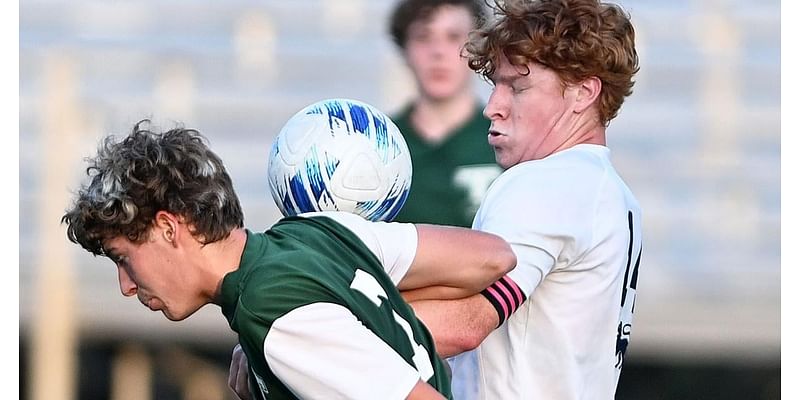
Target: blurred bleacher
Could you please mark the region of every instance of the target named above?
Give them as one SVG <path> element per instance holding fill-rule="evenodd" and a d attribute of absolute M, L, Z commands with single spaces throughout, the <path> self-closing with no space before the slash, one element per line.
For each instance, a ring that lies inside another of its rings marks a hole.
<path fill-rule="evenodd" d="M 206 360 L 215 379 L 227 371 L 212 367 L 236 342 L 218 308 L 208 307 L 183 323 L 173 323 L 120 295 L 112 263 L 89 255 L 67 241 L 59 219 L 86 166 L 81 159 L 94 151 L 98 138 L 107 133 L 125 134 L 138 119 L 151 118 L 164 129 L 178 122 L 201 131 L 227 164 L 244 207 L 248 227 L 265 229 L 279 217 L 264 180 L 268 150 L 274 135 L 292 114 L 309 103 L 332 96 L 364 100 L 390 113 L 411 97 L 415 86 L 385 31 L 391 0 L 143 1 L 131 2 L 24 0 L 19 3 L 19 216 L 32 223 L 19 224 L 20 346 L 24 355 L 36 355 L 37 331 L 59 336 L 58 329 L 67 329 L 64 347 L 93 353 L 112 365 L 117 357 L 172 369 L 176 360 Z M 630 0 L 623 3 L 636 24 L 641 67 L 634 93 L 608 131 L 615 163 L 640 200 L 644 214 L 645 242 L 631 345 L 626 362 L 636 365 L 731 365 L 774 368 L 780 365 L 780 273 L 781 249 L 780 158 L 781 22 L 779 1 L 709 0 Z M 85 385 L 98 385 L 112 394 L 125 392 L 112 382 L 101 383 L 81 375 L 93 370 L 84 355 L 63 364 L 77 367 L 80 383 L 74 388 L 77 398 L 93 398 Z M 182 392 L 174 398 L 220 398 L 210 389 L 204 393 Z M 186 380 L 189 372 L 145 381 Z M 30 384 L 38 379 L 21 376 L 21 383 Z M 171 362 L 153 355 L 167 353 Z M 483 94 L 491 90 L 481 80 Z M 30 369 L 35 361 L 20 361 Z"/>

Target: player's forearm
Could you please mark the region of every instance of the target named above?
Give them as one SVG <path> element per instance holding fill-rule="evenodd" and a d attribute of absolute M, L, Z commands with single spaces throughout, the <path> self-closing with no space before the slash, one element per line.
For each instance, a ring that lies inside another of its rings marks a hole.
<path fill-rule="evenodd" d="M 437 352 L 442 357 L 449 357 L 475 348 L 497 327 L 499 320 L 498 314 L 490 303 L 482 295 L 475 295 L 464 299 L 452 300 L 429 300 L 417 301 L 410 303 L 417 316 L 426 326 L 433 336 Z"/>
<path fill-rule="evenodd" d="M 407 273 L 398 284 L 399 290 L 408 290 L 431 286 L 443 286 L 463 289 L 469 294 L 479 292 L 514 268 L 516 264 L 516 257 L 510 246 L 499 236 L 488 233 L 463 228 L 418 224 L 416 226 L 418 234 L 418 248 L 413 262 Z"/>
<path fill-rule="evenodd" d="M 466 289 L 446 286 L 428 286 L 423 288 L 401 291 L 400 293 L 404 300 L 409 303 L 424 300 L 452 300 L 465 298 L 474 294 L 474 292 Z"/>

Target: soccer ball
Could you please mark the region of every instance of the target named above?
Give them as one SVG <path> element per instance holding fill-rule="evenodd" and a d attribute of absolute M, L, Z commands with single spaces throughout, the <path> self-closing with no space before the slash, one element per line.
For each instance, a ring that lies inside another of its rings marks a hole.
<path fill-rule="evenodd" d="M 403 136 L 391 119 L 375 107 L 359 101 L 347 99 L 327 99 L 307 106 L 289 119 L 275 139 L 270 151 L 268 167 L 268 180 L 273 199 L 285 217 L 307 212 L 333 210 L 352 212 L 372 221 L 391 221 L 401 209 L 410 190 L 412 171 L 410 154 Z"/>

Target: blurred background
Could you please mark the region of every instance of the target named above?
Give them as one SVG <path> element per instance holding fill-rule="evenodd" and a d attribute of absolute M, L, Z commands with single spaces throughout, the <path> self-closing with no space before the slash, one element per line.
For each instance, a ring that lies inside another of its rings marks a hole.
<path fill-rule="evenodd" d="M 124 400 L 175 399 L 234 399 L 225 384 L 230 353 L 236 339 L 218 308 L 209 306 L 182 323 L 173 323 L 120 295 L 114 266 L 104 258 L 95 258 L 67 241 L 60 219 L 85 171 L 84 157 L 94 153 L 98 139 L 107 133 L 126 134 L 137 120 L 148 117 L 164 130 L 181 123 L 202 132 L 226 163 L 244 207 L 247 227 L 267 229 L 280 216 L 269 195 L 265 175 L 269 146 L 284 122 L 301 107 L 324 98 L 345 97 L 361 100 L 393 113 L 414 95 L 414 82 L 387 34 L 386 23 L 393 0 L 140 1 L 22 0 L 19 4 L 19 213 L 28 222 L 19 226 L 19 379 L 21 399 L 101 399 Z M 781 216 L 780 153 L 781 24 L 779 0 L 629 0 L 623 3 L 636 25 L 641 67 L 633 93 L 609 128 L 608 137 L 614 162 L 639 199 L 644 213 L 644 247 L 633 333 L 617 394 L 618 399 L 780 399 L 781 331 L 780 306 Z M 491 88 L 480 82 L 485 100 Z"/>

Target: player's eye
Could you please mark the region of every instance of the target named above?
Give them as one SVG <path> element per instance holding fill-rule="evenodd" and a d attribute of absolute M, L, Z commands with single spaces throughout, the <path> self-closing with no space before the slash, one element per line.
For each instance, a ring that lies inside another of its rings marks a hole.
<path fill-rule="evenodd" d="M 409 40 L 415 42 L 421 43 L 425 43 L 429 41 L 430 40 L 430 36 L 428 33 L 424 32 L 417 32 L 419 33 L 414 33 L 409 36 Z"/>
<path fill-rule="evenodd" d="M 450 43 L 461 45 L 466 41 L 467 37 L 467 35 L 460 32 L 450 32 L 447 34 L 447 38 Z"/>
<path fill-rule="evenodd" d="M 514 93 L 521 93 L 528 89 L 530 87 L 524 86 L 520 86 L 514 85 L 510 87 Z"/>
<path fill-rule="evenodd" d="M 128 259 L 127 257 L 114 254 L 115 255 L 110 255 L 109 257 L 116 266 L 120 267 L 127 266 L 128 264 Z"/>

